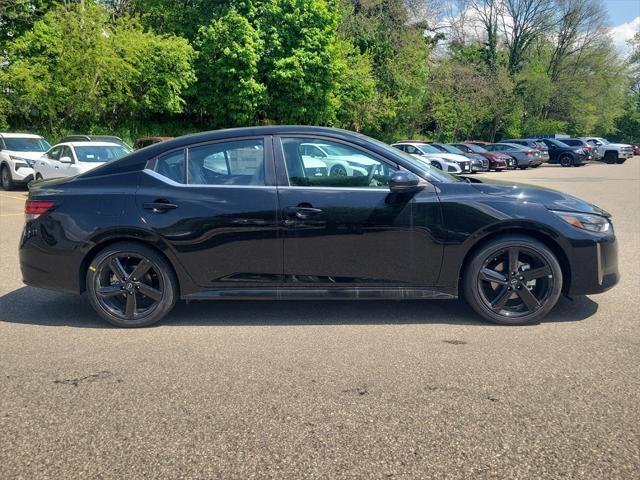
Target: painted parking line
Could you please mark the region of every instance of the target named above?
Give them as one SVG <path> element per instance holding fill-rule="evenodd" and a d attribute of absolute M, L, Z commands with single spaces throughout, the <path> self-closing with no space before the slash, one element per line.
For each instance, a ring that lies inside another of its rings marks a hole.
<path fill-rule="evenodd" d="M 0 217 L 17 216 L 20 215 L 24 215 L 24 212 L 19 212 L 21 213 L 2 214 L 0 214 Z"/>

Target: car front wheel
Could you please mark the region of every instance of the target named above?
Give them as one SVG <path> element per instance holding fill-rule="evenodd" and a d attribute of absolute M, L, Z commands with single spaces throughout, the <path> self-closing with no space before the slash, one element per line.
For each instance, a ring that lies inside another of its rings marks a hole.
<path fill-rule="evenodd" d="M 464 273 L 462 284 L 465 299 L 476 312 L 491 322 L 504 325 L 523 325 L 536 324 L 555 306 L 561 293 L 563 280 L 561 267 L 552 251 L 542 243 L 530 237 L 512 235 L 503 237 L 480 248 L 473 256 Z"/>
<path fill-rule="evenodd" d="M 3 165 L 0 174 L 0 181 L 1 185 L 4 190 L 9 191 L 13 189 L 15 185 L 12 178 L 11 173 L 7 165 Z"/>
<path fill-rule="evenodd" d="M 153 324 L 162 319 L 175 305 L 178 290 L 176 277 L 171 266 L 158 252 L 144 245 L 130 242 L 123 242 L 110 245 L 100 252 L 91 262 L 86 275 L 86 283 L 90 302 L 99 315 L 111 324 L 121 327 L 141 327 Z"/>

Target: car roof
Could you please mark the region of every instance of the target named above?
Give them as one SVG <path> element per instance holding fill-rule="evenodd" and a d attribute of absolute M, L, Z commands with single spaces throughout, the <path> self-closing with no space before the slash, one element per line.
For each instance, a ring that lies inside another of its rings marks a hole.
<path fill-rule="evenodd" d="M 0 132 L 0 137 L 7 138 L 34 138 L 43 139 L 43 137 L 39 135 L 26 133 L 8 133 L 2 132 L 1 134 Z"/>
<path fill-rule="evenodd" d="M 505 145 L 513 147 L 518 147 L 516 148 L 522 149 L 523 147 L 522 145 L 506 142 L 498 142 L 493 145 Z"/>
<path fill-rule="evenodd" d="M 62 142 L 53 146 L 53 148 L 60 146 L 85 147 L 90 146 L 88 147 L 97 146 L 111 146 L 122 147 L 122 145 L 113 142 L 83 141 L 74 141 L 70 142 Z"/>

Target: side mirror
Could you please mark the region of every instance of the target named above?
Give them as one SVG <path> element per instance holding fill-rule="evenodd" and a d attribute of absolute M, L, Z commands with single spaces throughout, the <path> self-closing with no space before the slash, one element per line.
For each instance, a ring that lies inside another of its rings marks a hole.
<path fill-rule="evenodd" d="M 389 183 L 389 190 L 396 193 L 409 192 L 417 189 L 419 185 L 420 179 L 414 174 L 410 172 L 406 171 L 399 171 L 394 173 L 390 178 Z"/>
<path fill-rule="evenodd" d="M 73 163 L 71 158 L 67 156 L 63 157 L 62 157 L 59 159 L 60 163 L 70 164 Z"/>

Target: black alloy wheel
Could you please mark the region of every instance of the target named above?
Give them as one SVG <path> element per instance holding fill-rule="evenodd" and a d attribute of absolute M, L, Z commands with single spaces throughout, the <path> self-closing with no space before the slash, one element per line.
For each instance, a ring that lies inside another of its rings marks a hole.
<path fill-rule="evenodd" d="M 176 301 L 177 283 L 172 269 L 165 259 L 152 249 L 140 244 L 127 242 L 110 246 L 98 254 L 87 271 L 87 288 L 92 306 L 107 321 L 117 326 L 126 327 L 148 326 L 158 321 L 171 310 Z"/>
<path fill-rule="evenodd" d="M 573 163 L 572 157 L 569 155 L 565 154 L 560 156 L 560 163 L 562 167 L 571 167 Z"/>
<path fill-rule="evenodd" d="M 561 268 L 554 254 L 543 244 L 531 238 L 523 236 L 508 236 L 487 245 L 474 255 L 465 273 L 463 284 L 465 297 L 474 310 L 491 322 L 508 325 L 535 324 L 554 307 L 560 295 L 563 281 Z"/>

